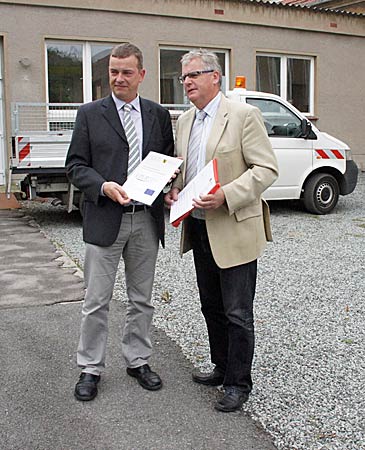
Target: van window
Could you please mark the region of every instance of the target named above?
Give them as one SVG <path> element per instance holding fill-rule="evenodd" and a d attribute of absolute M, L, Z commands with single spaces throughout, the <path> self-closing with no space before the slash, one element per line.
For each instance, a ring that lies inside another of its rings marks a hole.
<path fill-rule="evenodd" d="M 247 98 L 245 102 L 260 109 L 263 116 L 265 126 L 270 137 L 300 137 L 302 133 L 301 126 L 301 119 L 298 117 L 291 111 L 283 105 L 275 100 L 256 98 Z"/>

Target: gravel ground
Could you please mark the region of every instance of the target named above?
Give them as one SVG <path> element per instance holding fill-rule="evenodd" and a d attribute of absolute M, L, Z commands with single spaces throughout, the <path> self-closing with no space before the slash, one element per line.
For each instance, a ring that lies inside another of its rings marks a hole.
<path fill-rule="evenodd" d="M 254 390 L 244 409 L 273 436 L 275 445 L 281 450 L 365 450 L 365 388 L 365 295 L 364 257 L 365 251 L 365 173 L 361 173 L 355 193 L 341 198 L 335 212 L 326 216 L 314 216 L 303 211 L 299 202 L 271 202 L 274 242 L 269 244 L 264 256 L 260 260 L 255 308 L 256 336 L 256 351 L 253 374 Z M 155 315 L 154 324 L 180 345 L 184 355 L 196 366 L 206 370 L 210 369 L 209 352 L 205 325 L 200 312 L 192 258 L 190 254 L 181 259 L 178 255 L 179 230 L 168 227 L 166 249 L 159 252 L 154 292 Z M 84 251 L 81 234 L 81 223 L 77 210 L 68 215 L 63 207 L 53 207 L 48 203 L 24 202 L 24 205 L 35 218 L 47 235 L 82 267 Z M 123 276 L 116 282 L 115 299 L 125 303 Z"/>

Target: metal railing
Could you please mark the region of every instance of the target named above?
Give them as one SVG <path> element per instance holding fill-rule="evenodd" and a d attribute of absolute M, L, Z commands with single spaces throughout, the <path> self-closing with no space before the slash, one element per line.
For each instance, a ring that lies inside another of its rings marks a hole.
<path fill-rule="evenodd" d="M 80 103 L 39 103 L 17 102 L 12 104 L 12 131 L 13 135 L 41 134 L 45 133 L 50 134 L 58 134 L 61 132 L 72 132 L 77 113 Z M 176 122 L 179 116 L 191 107 L 191 105 L 181 104 L 163 104 L 162 106 L 169 110 L 171 116 L 173 129 L 175 132 Z"/>
<path fill-rule="evenodd" d="M 56 133 L 67 131 L 72 131 L 74 126 L 77 111 L 80 105 L 75 103 L 28 103 L 18 102 L 12 104 L 12 131 L 13 135 L 43 133 Z"/>

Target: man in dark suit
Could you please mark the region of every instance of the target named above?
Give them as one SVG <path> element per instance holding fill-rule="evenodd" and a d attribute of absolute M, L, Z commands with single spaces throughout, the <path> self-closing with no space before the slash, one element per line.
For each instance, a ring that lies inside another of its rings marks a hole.
<path fill-rule="evenodd" d="M 81 334 L 77 354 L 77 362 L 82 371 L 80 378 L 75 387 L 75 396 L 78 400 L 87 401 L 96 397 L 100 374 L 105 365 L 109 303 L 112 297 L 118 265 L 123 256 L 128 304 L 122 342 L 122 351 L 126 362 L 128 375 L 135 377 L 142 387 L 149 390 L 161 389 L 162 382 L 158 374 L 152 371 L 147 363 L 152 351 L 150 328 L 153 312 L 151 297 L 159 240 L 164 247 L 164 230 L 163 197 L 159 196 L 151 207 L 132 201 L 122 186 L 131 170 L 151 151 L 173 156 L 173 137 L 170 117 L 168 111 L 152 101 L 141 98 L 137 91 L 145 75 L 142 52 L 133 44 L 123 44 L 113 48 L 109 62 L 109 79 L 111 90 L 111 96 L 81 106 L 78 112 L 71 142 L 66 161 L 67 174 L 71 182 L 85 194 L 83 209 L 83 237 L 86 244 L 84 273 L 85 277 L 86 293 L 82 311 Z"/>

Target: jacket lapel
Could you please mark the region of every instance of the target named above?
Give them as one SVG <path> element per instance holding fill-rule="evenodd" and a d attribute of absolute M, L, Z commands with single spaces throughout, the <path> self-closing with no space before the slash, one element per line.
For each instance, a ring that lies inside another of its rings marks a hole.
<path fill-rule="evenodd" d="M 154 125 L 155 117 L 153 113 L 152 109 L 144 99 L 140 97 L 141 114 L 142 118 L 143 136 L 143 142 L 142 157 L 144 158 L 147 154 L 147 148 Z M 153 150 L 155 149 L 150 149 Z"/>
<path fill-rule="evenodd" d="M 112 97 L 111 95 L 105 98 L 104 98 L 101 104 L 102 114 L 110 124 L 115 131 L 119 134 L 123 141 L 127 142 L 127 140 L 120 119 L 119 115 Z"/>
<path fill-rule="evenodd" d="M 228 122 L 228 115 L 227 104 L 226 99 L 222 93 L 221 101 L 217 111 L 216 115 L 206 147 L 206 163 L 207 163 L 214 158 L 214 155 L 219 142 Z"/>
<path fill-rule="evenodd" d="M 195 114 L 196 108 L 192 108 L 181 118 L 181 122 L 179 124 L 179 129 L 180 127 L 179 134 L 181 137 L 181 155 L 183 160 L 187 162 L 188 147 L 191 129 L 193 125 L 195 118 Z M 187 164 L 183 164 L 183 174 L 185 178 L 185 173 Z"/>

